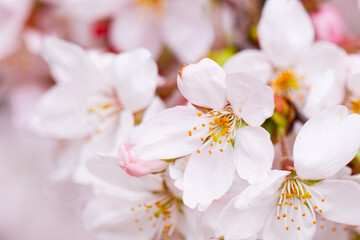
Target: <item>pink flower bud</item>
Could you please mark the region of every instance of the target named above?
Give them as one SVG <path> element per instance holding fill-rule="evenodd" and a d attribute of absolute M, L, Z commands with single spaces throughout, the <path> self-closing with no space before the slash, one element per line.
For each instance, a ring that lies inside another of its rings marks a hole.
<path fill-rule="evenodd" d="M 130 143 L 125 143 L 120 145 L 118 155 L 118 159 L 120 167 L 128 174 L 137 177 L 139 177 L 156 172 L 159 172 L 165 169 L 168 165 L 169 164 L 165 161 L 161 160 L 157 160 L 145 161 L 138 158 L 137 157 L 134 151 L 133 152 L 134 145 Z"/>
<path fill-rule="evenodd" d="M 339 44 L 344 40 L 345 34 L 345 24 L 344 19 L 340 12 L 333 6 L 328 4 L 320 4 L 317 9 L 310 14 L 313 24 L 315 28 L 316 36 L 318 40 L 322 40 L 329 41 L 334 43 Z"/>

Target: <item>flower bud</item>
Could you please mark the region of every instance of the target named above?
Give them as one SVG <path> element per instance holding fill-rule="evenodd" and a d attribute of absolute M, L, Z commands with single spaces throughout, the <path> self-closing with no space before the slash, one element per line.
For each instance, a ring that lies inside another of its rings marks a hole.
<path fill-rule="evenodd" d="M 165 161 L 161 160 L 157 160 L 145 161 L 138 158 L 137 157 L 134 151 L 133 152 L 134 145 L 130 143 L 125 143 L 120 145 L 118 155 L 118 159 L 120 167 L 128 174 L 132 176 L 139 177 L 149 174 L 162 171 L 163 170 L 167 167 L 168 163 Z"/>
<path fill-rule="evenodd" d="M 316 32 L 317 40 L 323 40 L 332 42 L 336 44 L 340 44 L 344 40 L 345 34 L 345 26 L 344 19 L 340 12 L 334 7 L 328 4 L 320 4 L 310 15 Z"/>

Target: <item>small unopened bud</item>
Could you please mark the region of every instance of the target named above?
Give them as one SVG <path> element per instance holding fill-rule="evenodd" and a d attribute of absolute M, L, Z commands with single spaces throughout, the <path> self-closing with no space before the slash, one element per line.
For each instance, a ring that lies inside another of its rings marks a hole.
<path fill-rule="evenodd" d="M 168 162 L 161 160 L 154 160 L 146 161 L 138 158 L 135 153 L 133 149 L 134 145 L 130 143 L 125 143 L 120 145 L 118 155 L 118 161 L 121 168 L 128 174 L 132 176 L 139 177 L 149 174 L 162 171 L 168 166 Z"/>

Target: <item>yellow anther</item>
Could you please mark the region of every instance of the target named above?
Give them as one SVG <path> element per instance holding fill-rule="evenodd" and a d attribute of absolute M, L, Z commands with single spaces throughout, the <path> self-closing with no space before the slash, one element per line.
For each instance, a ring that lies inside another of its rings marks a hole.
<path fill-rule="evenodd" d="M 289 230 L 289 227 L 286 227 L 286 230 Z"/>
<path fill-rule="evenodd" d="M 294 207 L 295 210 L 298 210 L 298 207 Z"/>
<path fill-rule="evenodd" d="M 139 219 L 134 219 L 136 220 L 134 221 L 138 223 L 139 221 Z"/>
<path fill-rule="evenodd" d="M 110 107 L 112 105 L 110 104 L 106 104 L 101 107 L 104 109 L 106 109 Z"/>
<path fill-rule="evenodd" d="M 285 93 L 287 90 L 292 89 L 299 89 L 299 86 L 297 82 L 297 78 L 295 74 L 291 71 L 285 71 L 281 73 L 276 80 L 271 83 L 270 86 L 274 89 L 275 93 Z"/>
<path fill-rule="evenodd" d="M 212 152 L 213 151 L 209 150 L 209 154 L 212 154 Z"/>
<path fill-rule="evenodd" d="M 291 222 L 294 222 L 294 219 L 291 219 Z"/>
<path fill-rule="evenodd" d="M 286 216 L 285 212 L 283 215 L 284 219 Z"/>
<path fill-rule="evenodd" d="M 323 221 L 326 219 L 323 217 L 320 219 Z"/>
<path fill-rule="evenodd" d="M 332 231 L 335 232 L 336 230 L 335 226 L 334 228 L 333 226 Z"/>
<path fill-rule="evenodd" d="M 220 149 L 220 152 L 223 152 L 223 149 Z"/>
<path fill-rule="evenodd" d="M 303 213 L 302 216 L 306 216 L 306 213 Z"/>
<path fill-rule="evenodd" d="M 216 135 L 213 133 L 211 133 L 210 136 L 213 137 Z"/>
<path fill-rule="evenodd" d="M 318 222 L 314 221 L 313 220 L 313 224 L 316 224 Z"/>
<path fill-rule="evenodd" d="M 348 229 L 348 227 L 344 227 L 344 231 L 347 231 Z"/>
<path fill-rule="evenodd" d="M 350 108 L 352 111 L 352 112 L 356 113 L 360 113 L 360 99 L 356 101 L 352 101 L 351 104 Z"/>
<path fill-rule="evenodd" d="M 209 127 L 209 131 L 213 131 L 213 128 L 211 127 Z"/>
<path fill-rule="evenodd" d="M 213 125 L 213 122 L 209 122 L 209 125 Z"/>
<path fill-rule="evenodd" d="M 292 197 L 292 193 L 291 195 L 290 193 L 286 195 L 287 200 L 288 199 Z"/>
<path fill-rule="evenodd" d="M 215 144 L 211 143 L 210 142 L 210 146 L 213 146 Z"/>
<path fill-rule="evenodd" d="M 280 207 L 282 207 L 282 204 L 280 203 L 277 205 Z"/>
<path fill-rule="evenodd" d="M 322 229 L 324 229 L 324 226 L 322 225 L 319 227 Z"/>
<path fill-rule="evenodd" d="M 192 129 L 197 130 L 197 128 L 195 127 Z"/>
<path fill-rule="evenodd" d="M 284 193 L 281 194 L 283 198 L 285 195 L 285 193 Z"/>
<path fill-rule="evenodd" d="M 300 230 L 300 227 L 298 227 L 297 230 Z"/>
<path fill-rule="evenodd" d="M 202 141 L 204 141 L 204 138 L 202 137 L 199 139 Z"/>
<path fill-rule="evenodd" d="M 136 209 L 132 208 L 131 207 L 131 211 L 134 211 Z"/>
<path fill-rule="evenodd" d="M 197 152 L 200 153 L 200 150 L 198 148 Z"/>
<path fill-rule="evenodd" d="M 322 213 L 322 211 L 323 210 L 319 209 L 319 213 Z"/>
<path fill-rule="evenodd" d="M 292 206 L 294 204 L 291 202 L 290 201 L 289 206 Z"/>
<path fill-rule="evenodd" d="M 280 219 L 280 216 L 277 216 L 277 219 Z"/>
<path fill-rule="evenodd" d="M 208 113 L 212 116 L 214 116 L 214 112 L 212 111 L 211 111 Z"/>
<path fill-rule="evenodd" d="M 205 127 L 206 126 L 203 122 L 202 126 Z"/>
<path fill-rule="evenodd" d="M 226 123 L 230 122 L 230 119 L 227 117 L 222 117 L 221 120 Z"/>
<path fill-rule="evenodd" d="M 320 200 L 323 202 L 326 200 L 324 199 Z"/>
<path fill-rule="evenodd" d="M 219 144 L 222 144 L 222 140 L 219 140 Z"/>
<path fill-rule="evenodd" d="M 214 117 L 214 122 L 217 124 L 221 123 L 220 122 L 220 120 L 217 116 L 215 119 Z"/>
<path fill-rule="evenodd" d="M 155 224 L 154 224 L 152 225 L 154 229 L 157 225 Z"/>
<path fill-rule="evenodd" d="M 192 136 L 192 132 L 190 131 L 188 131 L 188 135 L 191 136 Z"/>
<path fill-rule="evenodd" d="M 317 206 L 315 204 L 314 209 L 317 209 Z"/>
<path fill-rule="evenodd" d="M 221 111 L 217 111 L 218 115 L 222 114 L 221 113 Z"/>
<path fill-rule="evenodd" d="M 288 205 L 288 202 L 285 202 L 285 205 Z"/>
<path fill-rule="evenodd" d="M 141 227 L 140 226 L 139 231 L 143 231 L 143 228 Z"/>
<path fill-rule="evenodd" d="M 199 111 L 197 114 L 198 117 L 201 117 L 202 115 L 201 111 L 200 113 Z"/>

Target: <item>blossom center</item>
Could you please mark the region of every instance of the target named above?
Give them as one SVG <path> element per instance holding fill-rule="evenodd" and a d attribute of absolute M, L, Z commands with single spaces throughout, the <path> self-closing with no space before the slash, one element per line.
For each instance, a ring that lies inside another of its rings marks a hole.
<path fill-rule="evenodd" d="M 310 187 L 301 180 L 296 178 L 292 178 L 286 180 L 282 186 L 277 208 L 277 220 L 283 218 L 284 222 L 285 229 L 288 230 L 291 226 L 299 230 L 302 228 L 300 226 L 302 221 L 306 221 L 306 218 L 311 218 L 312 223 L 316 225 L 316 211 L 320 214 L 324 211 L 320 208 L 325 200 L 321 194 Z M 320 200 L 314 197 L 313 192 L 322 198 Z M 310 216 L 307 216 L 306 212 L 310 212 Z"/>
<path fill-rule="evenodd" d="M 298 78 L 293 71 L 289 70 L 284 70 L 286 71 L 282 71 L 278 76 L 270 85 L 273 89 L 276 95 L 277 94 L 285 94 L 290 90 L 297 90 L 300 88 L 298 82 Z"/>
<path fill-rule="evenodd" d="M 194 128 L 188 131 L 189 136 L 192 137 L 192 133 L 197 130 L 201 128 L 209 128 L 205 135 L 201 136 L 200 139 L 203 143 L 201 147 L 197 151 L 199 154 L 204 147 L 209 145 L 212 148 L 209 150 L 209 154 L 213 154 L 213 151 L 217 151 L 223 152 L 227 145 L 233 143 L 236 134 L 236 130 L 241 124 L 241 119 L 236 116 L 230 109 L 225 110 L 213 110 L 205 114 L 199 111 L 196 115 L 204 120 L 200 125 L 192 127 Z"/>
<path fill-rule="evenodd" d="M 159 17 L 163 16 L 165 10 L 164 1 L 165 0 L 135 0 L 135 3 L 139 6 L 146 8 L 149 8 L 155 11 L 158 17 L 159 15 Z"/>
<path fill-rule="evenodd" d="M 144 231 L 146 226 L 147 227 L 155 228 L 157 231 L 155 238 L 156 239 L 168 240 L 174 232 L 178 219 L 179 213 L 181 212 L 182 202 L 181 200 L 175 197 L 167 190 L 163 192 L 155 192 L 156 198 L 154 198 L 152 202 L 148 203 L 140 203 L 135 207 L 131 208 L 131 211 L 133 211 L 135 216 L 135 223 L 139 225 L 138 231 Z"/>
<path fill-rule="evenodd" d="M 360 113 L 360 98 L 359 100 L 353 101 L 351 103 L 350 109 L 351 109 L 353 113 Z"/>

